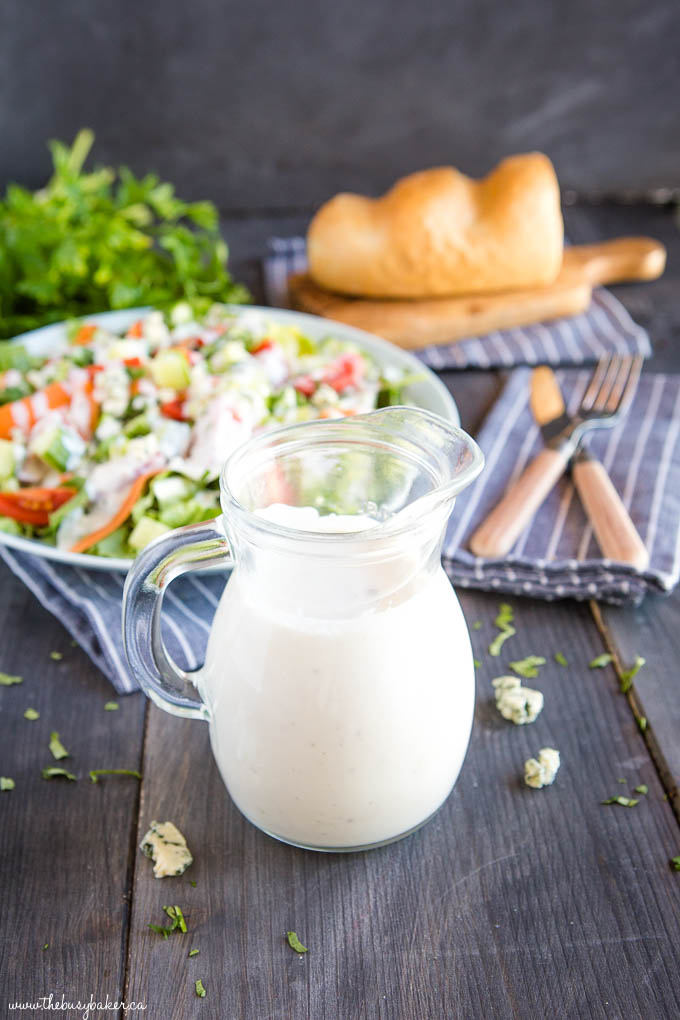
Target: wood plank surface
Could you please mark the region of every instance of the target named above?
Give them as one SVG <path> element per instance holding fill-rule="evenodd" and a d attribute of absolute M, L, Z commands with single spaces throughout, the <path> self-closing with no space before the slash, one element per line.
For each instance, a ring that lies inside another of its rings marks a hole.
<path fill-rule="evenodd" d="M 518 631 L 497 660 L 487 655 L 499 598 L 469 591 L 461 598 L 468 619 L 483 621 L 472 637 L 479 666 L 477 710 L 471 745 L 458 785 L 440 813 L 422 831 L 391 847 L 345 857 L 290 849 L 257 832 L 232 806 L 210 755 L 207 727 L 147 709 L 141 694 L 119 699 L 119 712 L 102 710 L 114 692 L 53 618 L 2 567 L 0 571 L 0 669 L 25 675 L 24 685 L 0 689 L 0 773 L 16 779 L 16 790 L 0 794 L 0 855 L 3 889 L 0 935 L 0 1006 L 50 993 L 142 999 L 148 1020 L 265 1020 L 270 1017 L 300 1020 L 449 1020 L 453 1018 L 611 1018 L 653 1020 L 680 1015 L 677 948 L 680 943 L 680 883 L 668 860 L 680 852 L 680 832 L 661 783 L 676 783 L 680 708 L 678 598 L 647 600 L 639 610 L 604 609 L 607 640 L 626 665 L 639 653 L 649 662 L 636 679 L 632 694 L 650 724 L 643 736 L 612 668 L 590 671 L 586 664 L 606 647 L 587 605 L 513 599 Z M 661 281 L 614 289 L 654 339 L 656 370 L 680 370 L 680 309 L 676 302 L 680 241 L 669 210 L 580 206 L 566 211 L 568 234 L 582 244 L 624 232 L 657 235 L 669 248 L 669 269 Z M 535 724 L 518 728 L 500 718 L 492 701 L 490 680 L 525 654 L 545 654 L 548 662 L 532 685 L 545 692 L 545 709 Z M 261 297 L 260 255 L 267 237 L 303 232 L 304 217 L 230 220 L 225 226 L 235 272 Z M 187 835 L 196 864 L 181 878 L 157 880 L 136 846 L 152 818 L 174 820 Z M 467 371 L 445 374 L 467 428 L 475 431 L 502 384 L 502 374 Z M 554 787 L 533 791 L 522 784 L 523 761 L 547 744 L 561 750 L 563 764 Z M 78 784 L 40 779 L 40 768 L 52 763 L 46 741 L 56 728 L 73 757 L 63 763 L 79 775 Z M 173 902 L 184 907 L 190 933 L 163 940 L 145 926 L 164 922 L 162 906 Z M 85 776 L 89 768 L 116 765 L 143 769 L 144 781 L 110 780 L 94 787 Z M 606 796 L 628 794 L 642 782 L 650 788 L 634 809 L 599 804 Z M 310 952 L 300 959 L 283 940 L 286 930 L 296 930 Z M 22 718 L 29 705 L 41 713 L 34 723 Z M 197 977 L 208 990 L 205 1000 L 194 995 Z M 551 657 L 560 650 L 570 664 L 561 668 Z M 65 654 L 57 663 L 48 654 L 55 649 Z"/>
<path fill-rule="evenodd" d="M 181 878 L 157 880 L 140 852 L 136 857 L 127 996 L 149 1002 L 148 1020 L 190 1020 L 194 1017 L 321 1020 L 442 1020 L 453 1017 L 669 1017 L 680 1013 L 680 989 L 676 972 L 680 909 L 680 885 L 668 861 L 680 848 L 680 833 L 645 745 L 611 670 L 590 671 L 587 664 L 603 647 L 587 607 L 514 600 L 517 636 L 506 642 L 499 660 L 488 656 L 498 598 L 467 592 L 462 600 L 468 621 L 482 620 L 482 629 L 472 631 L 479 667 L 476 719 L 468 757 L 456 788 L 440 813 L 421 831 L 390 847 L 351 855 L 324 855 L 280 845 L 244 820 L 228 798 L 210 754 L 207 725 L 177 720 L 152 707 L 146 745 L 140 834 L 152 819 L 174 820 L 187 837 L 196 862 Z M 494 706 L 490 679 L 506 670 L 509 659 L 543 653 L 549 661 L 533 684 L 545 693 L 545 709 L 534 725 L 518 727 L 502 719 Z M 560 749 L 563 763 L 554 786 L 536 792 L 523 784 L 523 762 L 545 745 Z M 190 933 L 163 939 L 148 930 L 147 922 L 162 923 L 162 905 L 177 902 L 185 913 Z M 608 796 L 629 793 L 642 782 L 650 788 L 635 809 L 601 805 Z M 294 928 L 310 951 L 302 959 L 287 946 L 284 933 Z M 195 998 L 194 982 L 200 977 L 208 993 L 205 1001 Z M 570 660 L 566 669 L 551 659 L 558 649 Z"/>
<path fill-rule="evenodd" d="M 104 704 L 116 694 L 80 648 L 75 647 L 63 627 L 4 566 L 0 563 L 0 670 L 25 677 L 22 684 L 0 688 L 0 774 L 15 779 L 15 790 L 0 793 L 0 857 L 2 877 L 2 919 L 0 923 L 0 1015 L 4 1016 L 10 1002 L 33 1002 L 51 993 L 68 1001 L 118 999 L 122 993 L 128 921 L 131 842 L 138 810 L 139 784 L 134 778 L 109 779 L 93 785 L 88 777 L 89 769 L 107 767 L 140 768 L 146 702 L 141 694 L 119 699 L 119 711 L 104 711 Z M 77 782 L 40 777 L 44 766 L 63 766 L 78 777 Z M 48 748 L 51 731 L 57 730 L 70 757 L 56 762 Z M 38 720 L 26 720 L 23 713 L 29 706 L 39 712 Z M 11 1016 L 43 1016 L 32 1010 Z M 52 650 L 64 656 L 59 662 L 49 657 Z"/>

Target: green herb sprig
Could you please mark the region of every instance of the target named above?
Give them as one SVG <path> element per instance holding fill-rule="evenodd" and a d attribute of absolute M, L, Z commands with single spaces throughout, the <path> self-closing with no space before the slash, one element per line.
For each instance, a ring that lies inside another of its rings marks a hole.
<path fill-rule="evenodd" d="M 543 666 L 547 660 L 543 657 L 534 655 L 530 655 L 522 660 L 515 661 L 509 663 L 510 668 L 521 677 L 529 679 L 534 678 L 538 676 L 538 667 Z"/>
<path fill-rule="evenodd" d="M 0 673 L 0 686 L 10 686 L 20 684 L 23 682 L 23 677 L 4 673 Z"/>
<path fill-rule="evenodd" d="M 309 950 L 302 944 L 295 931 L 288 931 L 286 934 L 288 945 L 297 953 L 305 953 Z"/>
<path fill-rule="evenodd" d="M 645 663 L 647 661 L 641 656 L 637 655 L 634 664 L 630 669 L 621 672 L 620 677 L 620 689 L 622 693 L 626 693 L 630 690 L 634 678 Z"/>
<path fill-rule="evenodd" d="M 45 186 L 35 193 L 11 183 L 0 205 L 0 236 L 3 240 L 2 267 L 0 274 L 0 335 L 6 337 L 49 323 L 100 311 L 149 305 L 163 309 L 182 299 L 190 302 L 198 314 L 217 301 L 239 303 L 248 300 L 247 290 L 233 282 L 227 270 L 228 249 L 219 233 L 218 212 L 213 204 L 205 201 L 188 203 L 176 197 L 173 186 L 150 173 L 138 179 L 128 168 L 99 167 L 87 172 L 83 169 L 94 141 L 92 130 L 80 130 L 71 147 L 55 140 L 49 144 L 54 172 Z"/>
<path fill-rule="evenodd" d="M 499 607 L 499 612 L 494 622 L 499 629 L 500 633 L 496 636 L 489 646 L 488 651 L 491 656 L 496 657 L 500 655 L 501 649 L 505 641 L 516 634 L 516 630 L 513 624 L 514 615 L 512 607 L 506 603 L 502 603 Z"/>
<path fill-rule="evenodd" d="M 138 771 L 129 769 L 97 769 L 89 771 L 90 780 L 95 784 L 99 782 L 99 777 L 106 775 L 116 775 L 129 776 L 141 780 L 142 776 Z"/>
<path fill-rule="evenodd" d="M 624 796 L 613 796 L 601 802 L 604 805 L 616 804 L 624 807 L 631 808 L 638 804 L 638 799 L 629 798 Z"/>
<path fill-rule="evenodd" d="M 64 746 L 60 739 L 58 731 L 52 731 L 50 736 L 49 749 L 55 759 L 60 760 L 69 757 L 69 753 Z"/>
<path fill-rule="evenodd" d="M 163 909 L 173 923 L 167 927 L 155 925 L 149 923 L 148 927 L 157 934 L 162 935 L 166 940 L 172 932 L 178 931 L 185 934 L 188 930 L 182 910 L 178 905 L 172 906 L 164 906 Z"/>

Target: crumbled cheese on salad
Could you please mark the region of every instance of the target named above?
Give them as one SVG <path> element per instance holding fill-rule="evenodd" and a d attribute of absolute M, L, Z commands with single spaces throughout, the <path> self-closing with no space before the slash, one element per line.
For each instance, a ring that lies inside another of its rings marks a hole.
<path fill-rule="evenodd" d="M 501 676 L 491 681 L 495 689 L 496 706 L 503 717 L 519 725 L 533 722 L 540 713 L 543 707 L 544 700 L 541 692 L 527 687 L 523 687 L 519 678 L 511 676 Z"/>
<path fill-rule="evenodd" d="M 560 765 L 560 753 L 555 749 L 547 747 L 540 750 L 537 758 L 530 758 L 525 762 L 524 775 L 526 785 L 536 789 L 540 789 L 553 783 Z"/>
<path fill-rule="evenodd" d="M 157 523 L 142 530 L 150 536 L 162 529 L 207 520 L 219 514 L 218 473 L 231 452 L 254 434 L 279 425 L 319 418 L 342 418 L 403 401 L 403 389 L 411 380 L 395 365 L 384 370 L 365 349 L 331 335 L 318 340 L 308 336 L 295 324 L 283 323 L 254 308 L 236 311 L 216 304 L 199 323 L 188 305 L 180 304 L 165 317 L 152 310 L 120 334 L 83 320 L 68 327 L 63 343 L 47 358 L 33 357 L 19 344 L 4 344 L 6 368 L 0 392 L 26 395 L 0 405 L 0 529 L 75 551 L 104 556 L 132 557 L 138 549 L 140 519 Z M 161 505 L 150 481 L 179 478 L 186 486 L 175 503 Z M 35 491 L 21 497 L 26 486 Z"/>
<path fill-rule="evenodd" d="M 154 861 L 153 875 L 158 878 L 181 875 L 192 863 L 193 859 L 184 837 L 174 824 L 168 821 L 162 822 L 153 821 L 149 830 L 143 838 L 140 848 L 145 855 Z"/>

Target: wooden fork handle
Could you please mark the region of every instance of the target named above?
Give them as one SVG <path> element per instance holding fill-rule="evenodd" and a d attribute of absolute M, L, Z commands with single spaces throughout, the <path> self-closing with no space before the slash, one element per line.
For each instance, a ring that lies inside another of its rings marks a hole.
<path fill-rule="evenodd" d="M 475 555 L 487 558 L 498 558 L 507 554 L 566 468 L 568 452 L 546 448 L 539 453 L 475 532 L 469 542 L 470 549 Z"/>
<path fill-rule="evenodd" d="M 605 557 L 614 561 L 629 564 L 641 570 L 649 564 L 649 554 L 626 509 L 603 465 L 595 459 L 588 458 L 575 461 L 572 468 L 573 481 L 588 516 L 600 548 Z"/>

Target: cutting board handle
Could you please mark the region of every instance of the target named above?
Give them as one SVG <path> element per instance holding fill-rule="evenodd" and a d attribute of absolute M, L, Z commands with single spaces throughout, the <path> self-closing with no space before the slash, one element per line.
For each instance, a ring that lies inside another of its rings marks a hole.
<path fill-rule="evenodd" d="M 663 244 L 651 238 L 640 236 L 636 237 L 625 237 L 590 245 L 579 245 L 565 249 L 565 261 L 571 270 L 578 271 L 591 284 L 609 284 L 621 282 L 653 280 L 659 277 L 664 271 L 666 260 L 666 250 Z"/>

